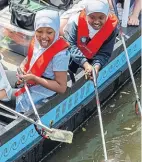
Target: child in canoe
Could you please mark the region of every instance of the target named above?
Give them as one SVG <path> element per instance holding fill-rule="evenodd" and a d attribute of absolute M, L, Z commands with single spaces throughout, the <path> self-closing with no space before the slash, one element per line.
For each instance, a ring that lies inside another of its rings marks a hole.
<path fill-rule="evenodd" d="M 80 12 L 80 7 L 78 12 L 70 17 L 67 24 L 64 29 L 64 36 L 66 40 L 70 43 L 70 47 L 69 49 L 71 56 L 70 66 L 69 67 L 71 71 L 75 73 L 79 67 L 85 68 L 84 69 L 86 74 L 91 77 L 92 75 L 92 70 L 94 67 L 97 75 L 98 75 L 99 70 L 106 65 L 106 64 L 111 56 L 115 42 L 115 40 L 117 33 L 117 23 L 118 23 L 117 19 L 115 15 L 109 12 L 109 5 L 107 0 L 90 0 L 85 2 L 84 3 L 84 10 L 83 8 Z"/>
<path fill-rule="evenodd" d="M 63 39 L 59 37 L 60 20 L 59 17 L 58 12 L 50 10 L 41 10 L 43 11 L 38 11 L 35 18 L 35 22 L 34 26 L 35 30 L 35 36 L 31 42 L 27 56 L 21 64 L 20 67 L 23 74 L 19 76 L 18 84 L 20 84 L 23 78 L 27 83 L 33 100 L 35 104 L 42 100 L 52 96 L 56 93 L 65 93 L 67 86 L 67 73 L 69 61 L 70 56 L 67 50 L 69 44 Z M 9 79 L 7 79 L 12 72 L 7 72 L 7 76 L 0 78 L 0 100 L 7 101 L 11 99 L 11 95 L 12 97 L 14 93 L 16 97 L 16 111 L 21 112 L 26 112 L 31 108 L 31 104 L 27 94 L 24 87 L 21 88 L 15 91 L 15 89 L 11 88 L 11 83 L 10 79 L 15 78 L 16 82 L 16 73 L 13 73 L 13 76 Z M 0 72 L 4 71 L 1 65 L 1 70 Z"/>

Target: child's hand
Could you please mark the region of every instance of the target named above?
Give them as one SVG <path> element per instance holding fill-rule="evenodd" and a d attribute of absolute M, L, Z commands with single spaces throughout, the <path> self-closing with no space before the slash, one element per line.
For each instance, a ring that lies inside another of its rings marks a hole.
<path fill-rule="evenodd" d="M 139 25 L 139 21 L 138 16 L 137 16 L 133 14 L 130 16 L 129 15 L 128 25 L 138 26 Z"/>
<path fill-rule="evenodd" d="M 35 80 L 35 75 L 31 73 L 26 74 L 20 75 L 20 79 L 25 81 L 26 82 L 30 80 L 34 80 L 33 81 Z"/>
<path fill-rule="evenodd" d="M 99 71 L 101 67 L 99 64 L 97 64 L 93 66 L 91 65 L 87 62 L 85 62 L 83 66 L 85 70 L 85 78 L 88 79 L 93 80 L 93 74 L 92 76 L 93 68 L 94 68 L 96 73 L 96 77 L 98 77 L 99 73 Z"/>
<path fill-rule="evenodd" d="M 26 68 L 22 65 L 20 65 L 20 69 L 23 74 L 26 74 L 25 69 Z"/>
<path fill-rule="evenodd" d="M 85 62 L 83 66 L 85 71 L 85 78 L 87 79 L 91 79 L 92 81 L 93 77 L 92 79 L 92 74 L 93 66 L 91 65 L 87 62 Z"/>
<path fill-rule="evenodd" d="M 18 81 L 16 82 L 19 84 L 23 83 L 25 81 L 23 80 L 22 79 L 22 75 L 25 75 L 26 73 L 23 69 L 22 67 L 19 67 L 17 70 L 16 76 Z"/>

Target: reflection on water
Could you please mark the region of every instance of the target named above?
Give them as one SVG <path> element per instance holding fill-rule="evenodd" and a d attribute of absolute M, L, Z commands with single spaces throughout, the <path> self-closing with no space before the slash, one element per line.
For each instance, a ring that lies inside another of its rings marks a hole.
<path fill-rule="evenodd" d="M 107 150 L 109 159 L 114 159 L 115 162 L 141 162 L 141 138 L 140 121 L 140 117 L 136 116 L 134 109 L 135 97 L 132 85 L 130 81 L 129 83 L 122 88 L 107 104 L 103 109 L 102 117 L 103 119 L 104 128 Z M 76 134 L 73 141 L 73 144 L 69 145 L 64 145 L 51 156 L 46 159 L 45 162 L 102 162 L 104 158 L 103 155 L 103 151 L 100 132 L 99 121 L 98 116 L 93 116 L 83 127 L 86 129 L 80 129 Z M 140 78 L 141 76 L 139 72 L 135 77 L 137 86 L 140 93 L 141 82 Z"/>

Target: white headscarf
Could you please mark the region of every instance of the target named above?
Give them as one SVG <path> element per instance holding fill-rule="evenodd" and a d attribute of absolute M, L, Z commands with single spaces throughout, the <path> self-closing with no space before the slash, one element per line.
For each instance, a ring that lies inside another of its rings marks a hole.
<path fill-rule="evenodd" d="M 78 20 L 79 14 L 76 14 L 79 12 L 84 9 L 85 9 L 87 15 L 88 15 L 95 12 L 99 12 L 104 13 L 107 17 L 109 13 L 109 5 L 107 0 L 83 0 L 79 3 L 78 4 L 77 6 L 76 4 L 76 8 L 74 5 L 73 9 L 71 9 L 61 16 L 61 18 L 69 18 L 73 19 L 76 23 L 77 24 L 78 24 Z M 93 37 L 98 31 L 99 30 L 94 30 L 89 23 L 87 23 L 88 25 L 89 33 L 89 37 L 92 38 L 93 38 Z"/>
<path fill-rule="evenodd" d="M 86 14 L 88 15 L 95 12 L 99 12 L 103 13 L 107 16 L 108 16 L 109 10 L 109 5 L 107 0 L 88 0 L 88 3 L 87 0 L 85 0 L 83 1 L 87 3 L 84 3 L 85 7 Z"/>
<path fill-rule="evenodd" d="M 44 51 L 50 47 L 57 39 L 58 41 L 59 36 L 60 22 L 59 13 L 57 11 L 51 10 L 44 10 L 46 9 L 39 11 L 36 13 L 34 27 L 35 31 L 41 27 L 48 27 L 52 28 L 55 32 L 55 37 L 53 43 L 47 48 L 46 49 L 40 46 L 39 42 L 37 40 L 35 36 L 35 41 L 33 55 L 30 63 L 30 67 L 32 67 L 34 63 Z"/>
<path fill-rule="evenodd" d="M 54 41 L 56 41 L 57 40 L 59 36 L 60 22 L 59 13 L 57 11 L 51 10 L 44 10 L 46 9 L 39 11 L 36 13 L 34 27 L 35 31 L 41 27 L 49 27 L 53 29 L 54 29 L 55 33 L 55 37 Z"/>

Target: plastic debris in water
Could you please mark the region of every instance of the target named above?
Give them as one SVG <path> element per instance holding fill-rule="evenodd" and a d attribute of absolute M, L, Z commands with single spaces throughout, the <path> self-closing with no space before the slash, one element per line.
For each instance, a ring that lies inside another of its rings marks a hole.
<path fill-rule="evenodd" d="M 109 106 L 112 108 L 115 107 L 115 104 L 113 104 Z"/>
<path fill-rule="evenodd" d="M 82 127 L 82 131 L 84 131 L 85 133 L 86 129 L 87 128 Z"/>
<path fill-rule="evenodd" d="M 120 92 L 123 94 L 131 94 L 128 92 Z"/>
<path fill-rule="evenodd" d="M 126 127 L 123 129 L 128 130 L 132 130 L 132 128 Z"/>

